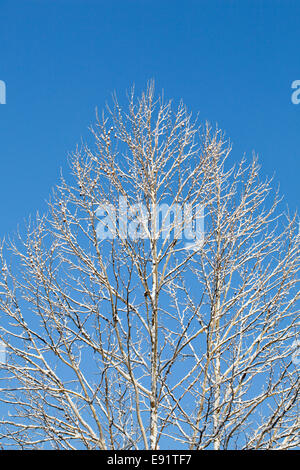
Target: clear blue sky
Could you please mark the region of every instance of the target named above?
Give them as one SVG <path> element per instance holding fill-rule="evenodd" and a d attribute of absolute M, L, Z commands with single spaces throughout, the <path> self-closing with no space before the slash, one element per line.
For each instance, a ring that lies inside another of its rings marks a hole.
<path fill-rule="evenodd" d="M 300 139 L 300 106 L 291 103 L 291 83 L 300 78 L 300 25 L 300 2 L 288 0 L 109 0 L 1 0 L 0 51 L 0 80 L 5 80 L 7 87 L 7 105 L 0 105 L 1 212 L 0 237 L 15 230 L 16 226 L 37 209 L 42 209 L 52 187 L 57 182 L 60 167 L 65 166 L 66 156 L 88 133 L 87 127 L 94 121 L 95 106 L 102 108 L 115 89 L 121 97 L 134 81 L 138 90 L 144 87 L 149 78 L 155 78 L 157 90 L 164 89 L 167 96 L 176 100 L 182 99 L 194 113 L 200 112 L 200 120 L 208 120 L 224 129 L 234 144 L 232 160 L 238 160 L 245 151 L 250 156 L 253 149 L 259 154 L 264 173 L 271 176 L 274 172 L 291 209 L 296 209 L 299 197 Z"/>

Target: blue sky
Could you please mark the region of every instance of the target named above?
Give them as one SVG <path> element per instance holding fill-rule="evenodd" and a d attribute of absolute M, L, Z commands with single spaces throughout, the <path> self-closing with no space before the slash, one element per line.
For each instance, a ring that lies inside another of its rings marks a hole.
<path fill-rule="evenodd" d="M 295 211 L 299 197 L 299 166 L 300 106 L 291 103 L 292 82 L 300 78 L 299 30 L 300 2 L 288 0 L 109 0 L 1 0 L 0 52 L 0 80 L 5 81 L 7 88 L 7 105 L 0 105 L 0 153 L 1 175 L 0 195 L 1 205 L 0 237 L 12 232 L 32 213 L 45 208 L 45 200 L 58 180 L 60 167 L 66 168 L 66 157 L 82 139 L 88 138 L 88 127 L 94 120 L 96 105 L 101 109 L 115 89 L 122 100 L 125 92 L 134 82 L 138 91 L 144 88 L 148 79 L 155 78 L 157 91 L 164 89 L 166 96 L 177 101 L 182 98 L 192 112 L 199 113 L 200 121 L 208 120 L 222 128 L 234 143 L 232 161 L 237 161 L 245 151 L 249 158 L 253 150 L 259 154 L 263 173 L 270 176 L 274 173 L 288 204 Z"/>

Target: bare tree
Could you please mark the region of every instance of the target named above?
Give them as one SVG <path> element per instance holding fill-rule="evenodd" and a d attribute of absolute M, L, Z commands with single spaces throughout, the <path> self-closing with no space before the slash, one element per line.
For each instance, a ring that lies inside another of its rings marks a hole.
<path fill-rule="evenodd" d="M 169 448 L 204 449 L 286 449 L 299 447 L 299 370 L 293 357 L 299 319 L 299 242 L 295 218 L 283 213 L 277 193 L 273 193 L 271 181 L 260 179 L 256 156 L 248 165 L 244 158 L 234 166 L 229 165 L 230 145 L 219 130 L 198 126 L 182 103 L 175 112 L 170 102 L 154 97 L 153 84 L 138 98 L 130 94 L 128 110 L 123 111 L 115 98 L 112 109 L 107 108 L 92 130 L 95 145 L 79 148 L 70 159 L 71 174 L 66 181 L 63 176 L 49 203 L 49 213 L 29 224 L 27 232 L 1 245 L 0 337 L 6 349 L 6 362 L 2 364 L 0 397 L 3 404 L 0 439 L 3 447 L 75 449 L 148 449 Z M 205 236 L 194 238 L 195 207 L 205 213 Z M 125 213 L 127 226 L 119 216 Z"/>

